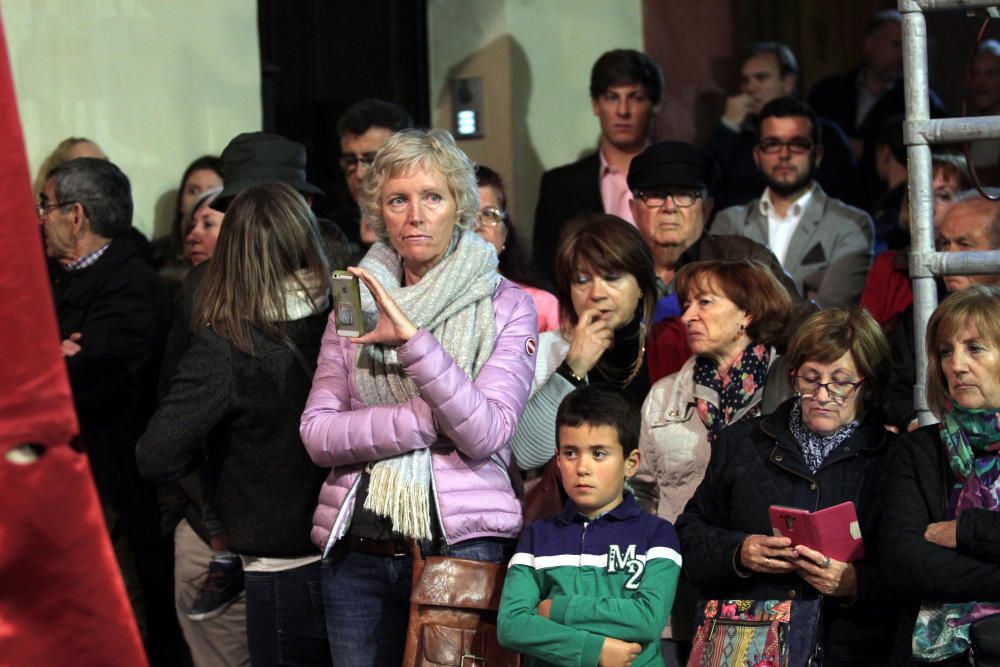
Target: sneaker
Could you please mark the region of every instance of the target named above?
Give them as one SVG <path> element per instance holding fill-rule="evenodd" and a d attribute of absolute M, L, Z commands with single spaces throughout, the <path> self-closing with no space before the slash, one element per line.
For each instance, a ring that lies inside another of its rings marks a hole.
<path fill-rule="evenodd" d="M 186 615 L 190 620 L 199 621 L 210 619 L 220 615 L 234 602 L 238 599 L 244 588 L 244 575 L 240 559 L 226 560 L 217 560 L 213 559 L 210 563 L 208 572 L 204 576 L 198 595 Z"/>

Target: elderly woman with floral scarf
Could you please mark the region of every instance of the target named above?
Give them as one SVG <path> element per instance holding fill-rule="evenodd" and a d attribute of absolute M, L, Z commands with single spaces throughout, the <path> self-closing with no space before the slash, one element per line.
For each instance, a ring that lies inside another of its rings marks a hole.
<path fill-rule="evenodd" d="M 409 543 L 415 541 L 424 553 L 495 562 L 507 561 L 521 527 L 521 508 L 508 475 L 513 456 L 509 444 L 525 405 L 534 368 L 537 320 L 530 296 L 498 274 L 495 248 L 473 231 L 479 200 L 473 165 L 446 131 L 405 130 L 390 137 L 377 154 L 363 181 L 362 211 L 379 238 L 353 273 L 365 284 L 362 305 L 367 333 L 354 339 L 339 336 L 332 318 L 324 335 L 317 371 L 301 423 L 302 439 L 314 463 L 332 469 L 320 493 L 311 537 L 323 554 L 323 592 L 331 653 L 336 665 L 400 665 L 408 623 L 412 565 Z"/>
<path fill-rule="evenodd" d="M 1000 290 L 979 285 L 949 295 L 934 312 L 927 327 L 927 400 L 940 423 L 918 429 L 900 438 L 887 459 L 882 536 L 883 567 L 890 584 L 910 601 L 893 649 L 899 663 L 969 664 L 970 651 L 977 665 L 1000 658 L 995 646 L 1000 637 L 1000 569 L 1000 349 Z"/>
<path fill-rule="evenodd" d="M 641 461 L 638 474 L 631 480 L 638 500 L 650 512 L 675 523 L 705 473 L 712 444 L 727 425 L 773 410 L 789 393 L 786 380 L 766 382 L 778 356 L 773 346 L 781 335 L 791 307 L 788 294 L 765 266 L 750 260 L 697 261 L 683 266 L 676 278 L 677 294 L 685 309 L 681 317 L 693 355 L 678 372 L 655 382 L 643 404 L 640 439 Z M 691 633 L 689 608 L 695 592 L 688 582 L 682 581 L 663 647 L 668 663 L 682 662 Z"/>

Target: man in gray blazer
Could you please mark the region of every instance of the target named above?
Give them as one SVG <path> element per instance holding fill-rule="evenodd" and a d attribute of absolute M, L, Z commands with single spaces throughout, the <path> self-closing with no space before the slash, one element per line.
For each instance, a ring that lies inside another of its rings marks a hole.
<path fill-rule="evenodd" d="M 761 197 L 744 205 L 727 208 L 719 213 L 711 228 L 712 234 L 729 234 L 747 237 L 770 248 L 805 298 L 815 300 L 820 307 L 851 306 L 858 302 L 872 259 L 874 230 L 872 220 L 867 213 L 828 196 L 814 180 L 814 173 L 823 156 L 819 125 L 814 111 L 803 101 L 789 97 L 782 97 L 771 101 L 761 109 L 758 143 L 754 150 L 754 158 L 768 185 Z"/>

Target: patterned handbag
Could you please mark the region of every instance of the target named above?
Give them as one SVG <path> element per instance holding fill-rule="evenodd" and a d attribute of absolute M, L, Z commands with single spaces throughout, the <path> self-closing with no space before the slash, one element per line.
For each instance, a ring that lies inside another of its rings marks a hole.
<path fill-rule="evenodd" d="M 819 651 L 816 640 L 820 605 L 820 600 L 801 602 L 789 600 L 709 600 L 703 604 L 687 667 L 786 667 L 792 665 L 819 665 Z"/>

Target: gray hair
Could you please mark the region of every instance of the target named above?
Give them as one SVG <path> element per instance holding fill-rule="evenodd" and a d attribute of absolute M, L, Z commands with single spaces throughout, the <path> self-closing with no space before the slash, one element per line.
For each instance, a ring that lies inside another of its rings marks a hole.
<path fill-rule="evenodd" d="M 46 180 L 54 178 L 56 201 L 62 203 L 79 203 L 89 219 L 93 233 L 104 238 L 113 238 L 126 235 L 132 226 L 133 204 L 129 179 L 122 171 L 109 160 L 96 158 L 77 158 L 61 165 L 50 171 Z"/>
<path fill-rule="evenodd" d="M 479 208 L 479 196 L 475 173 L 475 165 L 457 145 L 449 132 L 438 129 L 426 130 L 408 129 L 392 134 L 376 154 L 374 161 L 364 177 L 360 204 L 362 211 L 373 231 L 384 241 L 388 236 L 381 206 L 382 191 L 388 180 L 420 169 L 440 173 L 444 178 L 450 193 L 456 202 L 457 227 L 463 230 L 474 229 L 474 218 Z"/>
<path fill-rule="evenodd" d="M 961 204 L 981 203 L 993 206 L 992 218 L 988 221 L 989 226 L 988 233 L 992 249 L 1000 249 L 1000 200 L 1000 188 L 992 187 L 984 187 L 983 192 L 992 199 L 985 198 L 974 188 L 967 189 L 956 194 L 954 201 L 956 207 Z"/>

